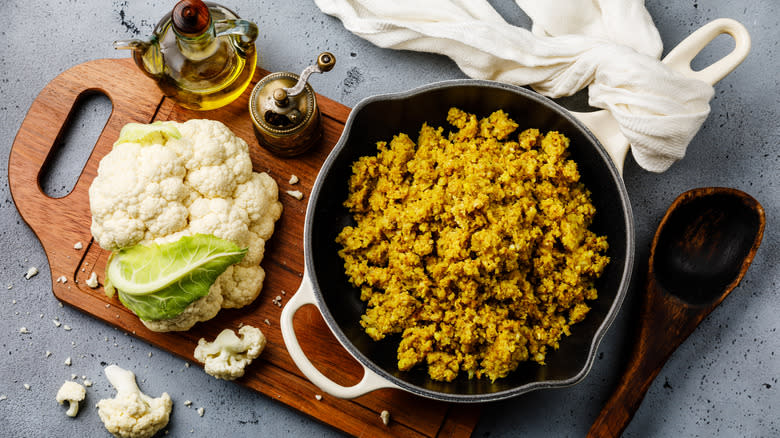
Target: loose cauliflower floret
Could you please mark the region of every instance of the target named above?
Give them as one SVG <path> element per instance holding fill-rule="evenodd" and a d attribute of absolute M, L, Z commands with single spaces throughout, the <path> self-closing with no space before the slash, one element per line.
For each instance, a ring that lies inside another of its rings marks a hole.
<path fill-rule="evenodd" d="M 86 393 L 85 387 L 76 382 L 70 381 L 66 381 L 57 392 L 56 396 L 56 400 L 59 404 L 63 404 L 67 401 L 69 404 L 69 408 L 65 413 L 70 417 L 75 417 L 79 410 L 79 402 L 84 400 Z"/>
<path fill-rule="evenodd" d="M 172 402 L 168 393 L 163 393 L 159 398 L 153 398 L 141 392 L 137 385 L 134 373 L 114 365 L 105 368 L 105 375 L 118 392 L 114 399 L 102 399 L 97 403 L 98 413 L 107 430 L 115 436 L 122 438 L 149 438 L 167 425 L 172 407 Z"/>
<path fill-rule="evenodd" d="M 169 320 L 143 321 L 149 328 L 156 331 L 187 330 L 197 322 L 209 319 L 216 315 L 220 307 L 242 307 L 258 297 L 265 274 L 259 266 L 264 254 L 265 242 L 273 234 L 275 221 L 281 216 L 282 205 L 278 200 L 278 185 L 268 174 L 253 172 L 247 143 L 221 122 L 209 120 L 191 120 L 183 123 L 168 122 L 164 125 L 165 135 L 147 135 L 155 129 L 145 129 L 142 137 L 120 138 L 112 151 L 101 160 L 98 174 L 89 190 L 92 215 L 92 233 L 101 247 L 113 251 L 139 244 L 172 242 L 182 237 L 202 233 L 229 240 L 249 250 L 240 264 L 242 269 L 229 269 L 216 282 L 230 287 L 212 288 L 208 296 L 194 302 L 181 314 Z M 172 130 L 181 135 L 171 135 Z"/>
<path fill-rule="evenodd" d="M 204 338 L 200 339 L 194 353 L 195 358 L 204 364 L 205 372 L 217 378 L 228 380 L 234 380 L 244 375 L 246 366 L 259 356 L 266 344 L 266 338 L 259 329 L 245 324 L 239 331 L 240 337 L 235 334 L 231 329 L 224 329 L 213 342 L 207 342 Z"/>

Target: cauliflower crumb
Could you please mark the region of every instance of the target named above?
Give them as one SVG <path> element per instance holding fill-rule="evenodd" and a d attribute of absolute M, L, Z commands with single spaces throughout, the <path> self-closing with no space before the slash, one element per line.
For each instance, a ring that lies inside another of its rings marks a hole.
<path fill-rule="evenodd" d="M 66 331 L 70 331 L 73 329 L 68 325 L 67 324 L 63 326 L 63 329 Z"/>
<path fill-rule="evenodd" d="M 72 365 L 72 361 L 71 357 L 67 357 L 64 362 L 64 363 L 66 366 L 70 366 Z"/>
<path fill-rule="evenodd" d="M 159 398 L 153 398 L 141 392 L 137 385 L 135 374 L 131 371 L 123 369 L 115 365 L 111 365 L 105 368 L 105 375 L 117 391 L 115 398 L 111 399 L 102 399 L 97 403 L 98 413 L 107 430 L 115 436 L 121 438 L 149 438 L 167 425 L 172 407 L 172 402 L 169 395 L 164 392 Z"/>
<path fill-rule="evenodd" d="M 246 366 L 259 356 L 266 344 L 266 338 L 258 328 L 249 325 L 245 325 L 239 329 L 240 338 L 230 329 L 223 330 L 213 342 L 207 342 L 204 338 L 200 339 L 194 353 L 195 358 L 204 364 L 206 373 L 215 377 L 227 380 L 234 380 L 244 375 Z"/>
<path fill-rule="evenodd" d="M 303 194 L 301 191 L 295 190 L 287 190 L 286 193 L 291 196 L 297 199 L 298 200 L 302 200 L 304 195 Z"/>
<path fill-rule="evenodd" d="M 203 407 L 199 407 L 197 410 L 198 415 L 201 417 L 203 417 L 205 412 L 205 409 Z"/>
<path fill-rule="evenodd" d="M 35 267 L 33 266 L 29 268 L 28 269 L 25 275 L 25 279 L 29 280 L 31 278 L 35 276 L 39 273 L 38 269 Z"/>
<path fill-rule="evenodd" d="M 83 247 L 83 246 L 82 242 L 79 241 L 74 244 L 73 248 L 77 250 L 81 250 Z"/>
<path fill-rule="evenodd" d="M 67 401 L 69 403 L 69 407 L 65 414 L 70 417 L 74 417 L 78 414 L 80 401 L 84 400 L 86 393 L 86 389 L 81 384 L 67 380 L 59 389 L 56 395 L 56 400 L 59 404 L 63 404 Z"/>
<path fill-rule="evenodd" d="M 23 386 L 25 390 L 29 390 L 31 389 L 31 385 L 30 385 L 26 383 L 24 384 L 23 385 Z"/>
<path fill-rule="evenodd" d="M 380 413 L 380 417 L 382 422 L 386 427 L 389 424 L 390 420 L 390 412 L 386 410 L 384 410 Z"/>
<path fill-rule="evenodd" d="M 61 284 L 67 283 L 67 277 L 63 276 L 58 277 L 56 281 L 58 283 L 63 283 Z"/>
<path fill-rule="evenodd" d="M 322 400 L 322 395 L 318 394 L 316 394 L 315 397 L 315 399 L 319 401 Z"/>
<path fill-rule="evenodd" d="M 99 285 L 96 272 L 93 271 L 90 276 L 85 282 L 89 287 L 94 289 L 98 287 Z"/>
<path fill-rule="evenodd" d="M 93 384 L 92 380 L 86 379 L 83 382 L 84 386 L 89 387 L 91 387 Z"/>
<path fill-rule="evenodd" d="M 458 377 L 501 379 L 529 359 L 543 365 L 546 352 L 559 348 L 559 340 L 570 334 L 570 326 L 583 318 L 596 294 L 595 283 L 608 263 L 606 238 L 588 229 L 596 212 L 577 169 L 577 163 L 568 158 L 569 139 L 555 131 L 544 134 L 533 128 L 507 138 L 519 125 L 500 109 L 483 120 L 452 107 L 446 118 L 457 130 L 446 133 L 446 128 L 422 124 L 417 143 L 405 134 L 394 135 L 392 141 L 377 143 L 378 154 L 362 157 L 353 163 L 345 205 L 357 224 L 345 226 L 336 238 L 349 282 L 360 290 L 360 299 L 366 303 L 359 323 L 375 342 L 393 335 L 400 372 L 426 366 L 431 379 L 448 382 Z"/>
<path fill-rule="evenodd" d="M 7 396 L 5 395 L 0 395 L 0 401 L 3 401 L 7 399 Z"/>
<path fill-rule="evenodd" d="M 52 320 L 53 324 L 57 327 L 60 327 L 62 325 L 60 321 L 56 320 Z"/>
<path fill-rule="evenodd" d="M 19 333 L 22 334 L 29 334 L 31 333 L 26 327 L 22 327 L 19 329 Z"/>
<path fill-rule="evenodd" d="M 184 403 L 184 405 L 188 407 L 192 405 L 193 402 L 189 400 L 186 400 Z"/>
<path fill-rule="evenodd" d="M 294 174 L 292 174 L 289 180 L 289 184 L 293 185 L 298 183 L 299 182 L 299 178 Z"/>
<path fill-rule="evenodd" d="M 52 352 L 47 350 L 45 353 L 45 355 L 47 358 L 51 356 L 52 354 Z"/>

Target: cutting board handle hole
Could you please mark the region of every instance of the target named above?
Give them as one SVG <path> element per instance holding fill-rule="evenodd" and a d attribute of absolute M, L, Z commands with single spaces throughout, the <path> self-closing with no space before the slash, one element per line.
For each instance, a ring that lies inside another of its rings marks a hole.
<path fill-rule="evenodd" d="M 62 198 L 72 191 L 88 160 L 100 135 L 104 128 L 112 111 L 112 104 L 110 100 L 105 94 L 95 91 L 91 91 L 81 95 L 75 102 L 65 122 L 39 175 L 39 182 L 45 194 L 53 198 Z"/>

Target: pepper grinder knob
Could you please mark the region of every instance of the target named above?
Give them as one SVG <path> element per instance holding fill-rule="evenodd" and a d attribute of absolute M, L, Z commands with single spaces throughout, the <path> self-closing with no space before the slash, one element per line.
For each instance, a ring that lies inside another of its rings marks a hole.
<path fill-rule="evenodd" d="M 330 71 L 334 67 L 336 62 L 335 58 L 331 53 L 327 52 L 323 52 L 318 56 L 317 60 L 317 64 L 321 72 L 326 72 Z"/>
<path fill-rule="evenodd" d="M 318 56 L 316 64 L 305 68 L 301 74 L 298 81 L 294 87 L 284 89 L 288 97 L 294 97 L 300 94 L 304 89 L 309 77 L 315 73 L 322 73 L 330 71 L 335 64 L 335 57 L 329 52 L 323 52 Z"/>

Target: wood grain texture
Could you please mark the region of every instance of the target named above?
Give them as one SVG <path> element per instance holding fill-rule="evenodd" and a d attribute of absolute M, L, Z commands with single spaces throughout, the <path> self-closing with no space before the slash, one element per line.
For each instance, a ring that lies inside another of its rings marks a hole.
<path fill-rule="evenodd" d="M 104 59 L 92 61 L 73 67 L 50 82 L 34 101 L 13 143 L 9 163 L 9 182 L 13 198 L 21 215 L 41 241 L 51 268 L 53 293 L 58 299 L 155 345 L 195 363 L 193 352 L 199 338 L 213 339 L 223 328 L 237 329 L 241 323 L 260 327 L 268 339 L 266 350 L 238 382 L 353 436 L 378 437 L 469 437 L 477 423 L 479 407 L 469 405 L 456 405 L 424 399 L 398 390 L 380 390 L 353 400 L 342 400 L 327 396 L 318 401 L 314 396 L 321 392 L 301 374 L 286 351 L 279 327 L 281 308 L 273 304 L 274 297 L 281 296 L 283 305 L 299 286 L 304 266 L 302 234 L 308 196 L 320 167 L 339 137 L 351 109 L 320 95 L 318 101 L 323 114 L 324 134 L 321 143 L 297 158 L 279 158 L 258 146 L 247 109 L 251 86 L 240 99 L 218 110 L 197 112 L 181 108 L 162 95 L 153 81 L 142 74 L 130 59 Z M 88 189 L 95 176 L 100 159 L 109 152 L 122 126 L 129 122 L 147 123 L 158 120 L 183 121 L 194 118 L 208 118 L 222 121 L 249 143 L 254 170 L 268 173 L 277 181 L 284 211 L 269 242 L 262 265 L 266 272 L 264 290 L 255 302 L 242 309 L 225 309 L 213 320 L 198 324 L 188 332 L 158 333 L 150 331 L 115 298 L 108 298 L 101 287 L 91 290 L 84 282 L 94 270 L 102 285 L 108 254 L 91 239 Z M 90 93 L 103 93 L 110 98 L 114 109 L 72 192 L 62 198 L 55 199 L 44 195 L 39 183 L 40 172 L 65 129 L 72 109 L 80 97 Z M 360 381 L 362 369 L 333 336 L 316 308 L 308 306 L 296 314 L 295 323 L 299 341 L 318 369 L 338 383 L 349 385 Z M 392 420 L 388 427 L 378 418 L 381 410 L 391 411 Z M 292 189 L 304 192 L 304 199 L 299 201 L 284 192 Z M 268 72 L 258 69 L 252 85 Z M 301 181 L 293 186 L 288 181 L 294 173 Z M 79 240 L 85 245 L 81 251 L 72 247 Z M 55 278 L 65 275 L 67 283 L 56 283 Z"/>
<path fill-rule="evenodd" d="M 673 353 L 708 315 L 734 290 L 746 273 L 761 242 L 766 223 L 765 210 L 754 198 L 736 189 L 708 187 L 688 191 L 680 195 L 671 205 L 661 220 L 651 246 L 646 282 L 638 323 L 638 332 L 632 353 L 626 368 L 616 388 L 589 430 L 588 437 L 619 437 L 629 424 L 653 381 Z M 696 288 L 707 292 L 704 296 L 692 293 Z"/>

